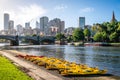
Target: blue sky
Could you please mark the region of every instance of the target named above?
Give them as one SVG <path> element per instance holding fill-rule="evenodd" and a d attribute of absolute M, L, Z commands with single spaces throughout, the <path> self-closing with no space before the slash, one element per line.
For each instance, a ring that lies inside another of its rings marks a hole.
<path fill-rule="evenodd" d="M 112 11 L 114 11 L 117 20 L 120 21 L 120 0 L 0 0 L 0 24 L 1 28 L 0 29 L 3 29 L 3 14 L 5 13 L 9 13 L 10 15 L 10 19 L 14 20 L 15 21 L 15 25 L 20 24 L 22 24 L 24 27 L 24 23 L 30 21 L 32 25 L 30 25 L 34 28 L 35 26 L 33 25 L 36 20 L 40 20 L 38 19 L 43 16 L 48 16 L 50 20 L 55 18 L 59 18 L 64 21 L 65 21 L 65 27 L 78 27 L 78 19 L 81 15 L 82 16 L 86 17 L 86 25 L 92 25 L 94 23 L 101 23 L 106 21 L 110 21 L 112 16 Z"/>

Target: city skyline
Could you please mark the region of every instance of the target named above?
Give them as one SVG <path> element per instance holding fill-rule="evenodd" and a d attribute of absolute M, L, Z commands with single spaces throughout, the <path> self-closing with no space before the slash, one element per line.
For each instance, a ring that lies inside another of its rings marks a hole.
<path fill-rule="evenodd" d="M 35 24 L 36 20 L 39 21 L 40 17 L 45 16 L 49 17 L 50 20 L 55 18 L 59 18 L 65 21 L 65 27 L 78 27 L 78 23 L 79 17 L 85 17 L 86 19 L 86 25 L 91 25 L 95 23 L 100 23 L 108 21 L 109 23 L 110 19 L 111 21 L 112 15 L 113 10 L 115 14 L 117 20 L 120 21 L 120 15 L 119 17 L 120 11 L 120 1 L 118 0 L 89 0 L 91 1 L 87 0 L 51 0 L 34 0 L 28 1 L 30 0 L 9 0 L 9 3 L 8 0 L 2 0 L 4 1 L 0 1 L 0 5 L 1 9 L 0 12 L 0 30 L 4 28 L 4 24 L 3 17 L 4 13 L 8 13 L 9 14 L 11 19 L 14 20 L 15 26 L 18 24 L 22 24 L 24 26 L 25 23 L 28 22 L 34 23 L 34 27 L 32 24 L 32 28 L 35 28 Z"/>

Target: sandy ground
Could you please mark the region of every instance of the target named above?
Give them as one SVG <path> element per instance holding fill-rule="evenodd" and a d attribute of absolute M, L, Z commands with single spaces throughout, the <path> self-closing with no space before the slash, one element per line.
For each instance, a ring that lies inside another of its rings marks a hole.
<path fill-rule="evenodd" d="M 2 50 L 1 52 L 0 50 L 0 54 L 6 57 L 12 61 L 13 63 L 14 64 L 18 66 L 19 68 L 25 72 L 35 80 L 120 80 L 120 77 L 111 75 L 110 74 L 100 75 L 96 75 L 82 76 L 68 76 L 64 77 L 59 74 L 57 70 L 46 70 L 44 67 L 38 66 L 32 63 L 21 58 L 15 57 L 16 55 L 20 54 L 25 55 L 26 53 L 19 52 L 14 50 Z"/>

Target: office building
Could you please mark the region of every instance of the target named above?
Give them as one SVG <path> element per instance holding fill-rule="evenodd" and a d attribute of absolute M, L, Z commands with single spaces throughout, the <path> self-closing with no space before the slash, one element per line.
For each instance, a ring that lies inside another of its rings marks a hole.
<path fill-rule="evenodd" d="M 79 27 L 83 29 L 84 29 L 85 25 L 85 17 L 79 17 Z"/>
<path fill-rule="evenodd" d="M 25 25 L 25 29 L 29 29 L 30 27 L 30 22 L 26 22 Z"/>
<path fill-rule="evenodd" d="M 62 19 L 56 18 L 52 20 L 51 19 L 49 23 L 50 33 L 53 37 L 54 36 L 58 33 L 63 33 L 64 31 L 65 26 L 65 22 L 63 21 L 60 20 Z"/>
<path fill-rule="evenodd" d="M 8 29 L 9 25 L 9 14 L 8 13 L 4 13 L 4 30 L 8 30 L 9 28 Z"/>
<path fill-rule="evenodd" d="M 65 21 L 61 21 L 61 33 L 64 33 L 65 25 Z"/>
<path fill-rule="evenodd" d="M 14 21 L 13 20 L 9 20 L 9 25 L 8 29 L 11 30 L 15 29 L 14 28 Z"/>
<path fill-rule="evenodd" d="M 23 33 L 23 28 L 21 24 L 19 24 L 16 26 L 17 30 L 17 35 L 22 35 Z"/>
<path fill-rule="evenodd" d="M 48 31 L 48 26 L 49 18 L 45 16 L 43 17 L 41 17 L 40 20 L 40 29 L 43 34 L 46 35 Z"/>

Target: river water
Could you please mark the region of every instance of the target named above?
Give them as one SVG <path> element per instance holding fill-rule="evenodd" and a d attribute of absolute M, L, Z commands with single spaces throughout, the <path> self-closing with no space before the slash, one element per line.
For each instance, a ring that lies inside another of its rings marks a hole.
<path fill-rule="evenodd" d="M 34 55 L 41 55 L 51 57 L 61 58 L 68 61 L 73 62 L 75 62 L 79 64 L 86 64 L 92 67 L 96 67 L 97 66 L 101 69 L 106 69 L 108 70 L 108 74 L 112 74 L 115 75 L 120 76 L 120 47 L 100 47 L 92 46 L 78 47 L 67 45 L 29 45 L 27 46 L 2 46 L 2 48 L 6 49 L 10 49 L 17 50 L 22 52 L 26 52 L 27 54 Z"/>

